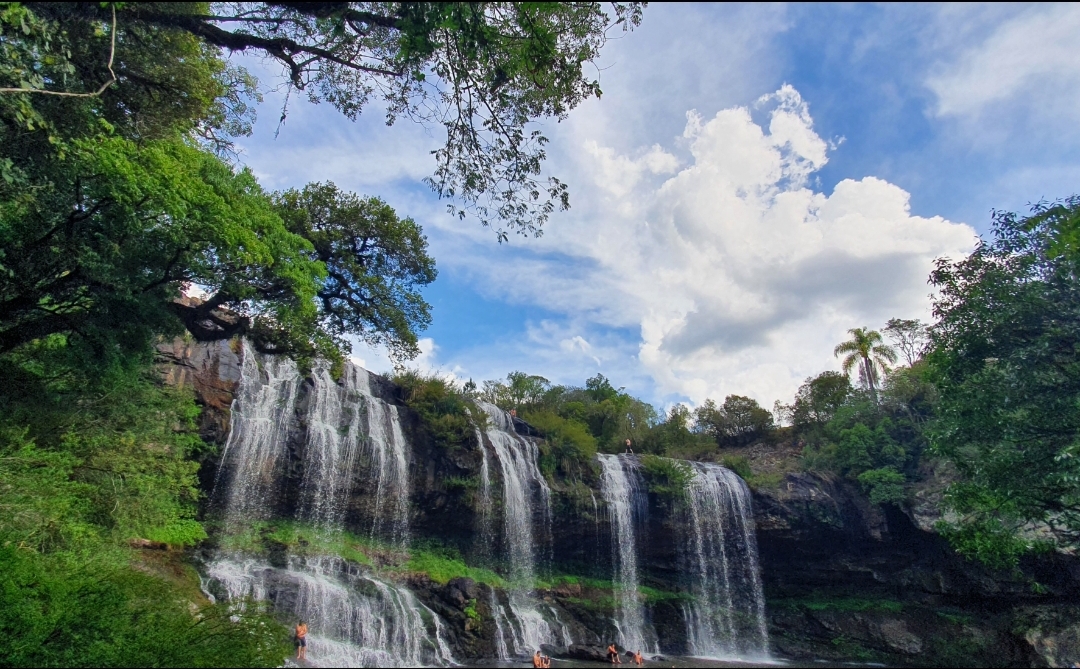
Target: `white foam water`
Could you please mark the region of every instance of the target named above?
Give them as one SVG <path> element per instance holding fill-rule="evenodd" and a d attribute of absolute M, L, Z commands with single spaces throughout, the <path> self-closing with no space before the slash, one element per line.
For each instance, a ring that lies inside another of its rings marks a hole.
<path fill-rule="evenodd" d="M 637 554 L 637 528 L 647 512 L 648 496 L 639 471 L 637 459 L 631 455 L 601 455 L 597 456 L 602 467 L 601 492 L 607 507 L 611 530 L 611 541 L 616 610 L 616 626 L 618 630 L 618 643 L 628 650 L 653 654 L 658 653 L 655 630 L 647 622 L 638 587 Z"/>
<path fill-rule="evenodd" d="M 517 435 L 510 415 L 496 406 L 481 402 L 480 406 L 489 418 L 485 434 L 495 453 L 503 484 L 502 497 L 503 515 L 502 538 L 503 552 L 508 558 L 510 588 L 507 601 L 513 619 L 503 620 L 496 619 L 498 634 L 509 636 L 509 644 L 505 637 L 496 641 L 501 660 L 511 655 L 530 655 L 543 644 L 555 644 L 557 640 L 552 626 L 539 610 L 533 591 L 538 553 L 534 523 L 537 515 L 541 518 L 543 538 L 550 537 L 550 490 L 538 467 L 539 454 L 535 444 Z M 493 607 L 494 615 L 505 616 L 505 609 L 500 606 Z"/>
<path fill-rule="evenodd" d="M 684 549 L 693 600 L 684 607 L 690 655 L 727 658 L 765 658 L 769 651 L 764 599 L 759 569 L 750 493 L 744 481 L 728 469 L 712 463 L 691 462 L 694 473 L 689 496 L 689 528 Z"/>

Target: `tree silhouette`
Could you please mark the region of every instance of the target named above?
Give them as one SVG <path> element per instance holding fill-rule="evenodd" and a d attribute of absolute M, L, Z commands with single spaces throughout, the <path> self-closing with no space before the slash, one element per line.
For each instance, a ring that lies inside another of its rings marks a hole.
<path fill-rule="evenodd" d="M 843 354 L 847 354 L 842 363 L 842 368 L 845 374 L 849 373 L 854 366 L 859 365 L 860 378 L 867 386 L 875 403 L 877 398 L 876 389 L 879 368 L 883 374 L 889 372 L 889 365 L 896 362 L 897 356 L 894 350 L 883 343 L 883 338 L 879 332 L 865 328 L 853 328 L 848 331 L 852 338 L 838 345 L 834 350 L 834 356 L 838 357 Z"/>

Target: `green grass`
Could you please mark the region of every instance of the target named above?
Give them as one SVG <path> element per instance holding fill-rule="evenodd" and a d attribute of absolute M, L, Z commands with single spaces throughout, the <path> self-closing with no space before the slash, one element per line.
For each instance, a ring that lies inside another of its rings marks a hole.
<path fill-rule="evenodd" d="M 373 565 L 372 554 L 380 549 L 379 545 L 367 538 L 357 536 L 345 531 L 335 532 L 320 531 L 312 526 L 292 521 L 254 522 L 242 532 L 222 536 L 220 540 L 222 548 L 244 552 L 261 553 L 267 551 L 275 543 L 284 546 L 290 553 L 298 555 L 335 555 L 345 560 L 369 566 Z"/>
<path fill-rule="evenodd" d="M 505 587 L 506 583 L 504 579 L 494 572 L 488 569 L 468 566 L 461 558 L 452 557 L 440 552 L 412 549 L 410 553 L 410 557 L 403 567 L 409 572 L 426 574 L 433 582 L 444 584 L 455 578 L 462 577 L 470 578 L 478 583 L 483 583 L 493 587 Z"/>
<path fill-rule="evenodd" d="M 667 591 L 657 589 L 646 586 L 639 586 L 638 589 L 645 603 L 652 605 L 662 602 L 689 601 L 693 600 L 693 596 L 688 593 Z"/>

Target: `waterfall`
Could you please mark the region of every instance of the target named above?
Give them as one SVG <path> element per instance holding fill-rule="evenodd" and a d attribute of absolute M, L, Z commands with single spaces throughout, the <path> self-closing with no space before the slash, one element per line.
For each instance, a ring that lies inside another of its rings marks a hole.
<path fill-rule="evenodd" d="M 743 480 L 726 468 L 712 463 L 690 462 L 694 472 L 689 498 L 689 532 L 686 537 L 685 551 L 693 599 L 685 608 L 688 644 L 691 655 L 715 657 L 768 655 L 768 642 L 762 586 L 759 572 L 750 494 Z"/>
<path fill-rule="evenodd" d="M 345 507 L 352 484 L 352 479 L 361 439 L 360 428 L 360 414 L 362 407 L 355 391 L 356 370 L 351 365 L 346 369 L 344 389 L 335 383 L 325 365 L 318 365 L 313 371 L 313 388 L 309 397 L 309 408 L 307 416 L 307 436 L 304 478 L 301 487 L 302 501 L 301 516 L 311 521 L 324 531 L 334 531 L 343 525 Z"/>
<path fill-rule="evenodd" d="M 375 395 L 371 388 L 370 375 L 366 370 L 350 365 L 356 375 L 356 390 L 363 395 L 365 403 L 369 444 L 372 452 L 372 469 L 376 482 L 376 505 L 372 529 L 373 536 L 381 536 L 402 547 L 408 543 L 408 528 L 409 492 L 407 443 L 402 431 L 397 407 L 387 403 Z"/>
<path fill-rule="evenodd" d="M 237 552 L 222 552 L 206 567 L 207 588 L 236 601 L 247 597 L 271 602 L 276 613 L 292 621 L 305 620 L 310 627 L 308 661 L 314 666 L 407 666 L 452 664 L 453 659 L 441 634 L 441 620 L 409 591 L 335 555 L 289 556 L 285 567 L 275 567 Z M 307 405 L 299 517 L 313 524 L 321 536 L 342 532 L 348 499 L 354 486 L 374 488 L 375 504 L 372 534 L 403 547 L 408 539 L 408 449 L 396 408 L 375 396 L 367 371 L 348 364 L 340 384 L 334 381 L 325 365 L 315 364 Z M 240 384 L 232 408 L 233 423 L 214 494 L 224 505 L 229 528 L 239 529 L 240 521 L 272 519 L 275 509 L 274 494 L 284 476 L 284 452 L 290 424 L 296 412 L 299 377 L 294 363 L 284 358 L 258 355 L 245 342 Z"/>
<path fill-rule="evenodd" d="M 493 506 L 489 458 L 481 431 L 474 426 L 477 443 L 482 455 L 480 497 L 480 519 L 478 536 L 480 551 L 484 558 L 490 558 L 490 549 L 495 539 L 492 517 Z"/>
<path fill-rule="evenodd" d="M 245 526 L 250 521 L 268 518 L 275 504 L 283 476 L 283 456 L 300 379 L 294 362 L 288 358 L 258 354 L 245 339 L 242 352 L 241 381 L 231 410 L 231 429 L 224 449 L 215 484 L 215 499 L 226 508 L 226 524 L 233 528 Z"/>
<path fill-rule="evenodd" d="M 500 629 L 500 634 L 510 632 L 513 654 L 530 655 L 543 644 L 557 643 L 551 626 L 538 610 L 533 594 L 537 555 L 534 528 L 534 498 L 538 498 L 540 514 L 544 522 L 544 531 L 550 534 L 550 491 L 537 465 L 538 453 L 536 445 L 518 436 L 514 430 L 511 417 L 496 406 L 480 402 L 480 406 L 487 415 L 489 424 L 485 433 L 495 452 L 503 483 L 503 547 L 508 560 L 510 588 L 508 603 L 514 620 L 510 621 L 509 629 Z M 506 615 L 499 604 L 492 609 L 495 616 Z M 503 639 L 496 642 L 509 646 Z M 500 628 L 504 627 L 497 617 Z"/>
<path fill-rule="evenodd" d="M 362 573 L 337 558 L 327 557 L 301 559 L 292 557 L 286 570 L 276 569 L 258 561 L 217 560 L 208 566 L 208 576 L 234 601 L 249 597 L 258 600 L 272 600 L 277 612 L 288 616 L 293 624 L 299 620 L 307 621 L 310 630 L 308 655 L 309 665 L 339 667 L 447 665 L 454 662 L 439 634 L 441 627 L 437 616 L 418 601 L 408 589 Z M 429 620 L 434 631 L 429 633 Z"/>
<path fill-rule="evenodd" d="M 655 633 L 645 620 L 645 612 L 638 593 L 637 546 L 635 526 L 639 526 L 647 511 L 648 497 L 639 472 L 636 457 L 629 455 L 597 455 L 602 466 L 601 493 L 607 505 L 611 528 L 611 541 L 616 607 L 616 624 L 619 635 L 618 642 L 626 649 L 635 651 L 658 652 L 655 645 Z"/>

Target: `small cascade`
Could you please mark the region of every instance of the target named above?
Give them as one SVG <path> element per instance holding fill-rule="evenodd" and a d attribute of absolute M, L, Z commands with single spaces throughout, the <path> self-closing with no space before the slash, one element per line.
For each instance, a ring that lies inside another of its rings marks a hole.
<path fill-rule="evenodd" d="M 227 525 L 233 528 L 242 527 L 251 521 L 268 517 L 275 504 L 282 480 L 285 448 L 300 380 L 295 363 L 288 358 L 260 354 L 244 339 L 242 354 L 241 379 L 231 413 L 231 429 L 224 449 L 215 484 L 215 501 L 225 507 Z"/>
<path fill-rule="evenodd" d="M 537 465 L 538 453 L 536 445 L 518 436 L 514 430 L 511 417 L 504 411 L 491 404 L 479 403 L 487 415 L 489 424 L 485 434 L 495 452 L 503 483 L 503 548 L 508 558 L 510 589 L 508 603 L 513 619 L 503 631 L 510 634 L 512 645 L 506 643 L 508 653 L 530 655 L 543 644 L 557 643 L 551 626 L 539 611 L 532 592 L 535 577 L 537 551 L 534 528 L 534 503 L 539 502 L 539 515 L 543 518 L 545 537 L 550 536 L 550 491 Z M 506 614 L 500 605 L 492 608 L 497 616 Z"/>
<path fill-rule="evenodd" d="M 626 649 L 651 653 L 657 653 L 655 632 L 646 621 L 645 612 L 638 591 L 637 552 L 636 526 L 640 526 L 648 508 L 648 496 L 639 472 L 637 459 L 631 455 L 603 455 L 597 455 L 602 466 L 601 493 L 607 505 L 611 528 L 616 610 L 616 624 L 619 635 L 618 642 Z"/>
<path fill-rule="evenodd" d="M 293 557 L 285 570 L 252 560 L 240 561 L 224 559 L 210 563 L 207 576 L 233 601 L 249 597 L 258 600 L 272 600 L 278 612 L 308 623 L 311 630 L 308 655 L 309 663 L 316 666 L 342 667 L 447 665 L 454 662 L 439 633 L 441 626 L 437 616 L 418 601 L 408 589 L 359 572 L 337 558 L 329 557 L 299 559 Z"/>
<path fill-rule="evenodd" d="M 693 601 L 685 607 L 688 643 L 691 655 L 713 657 L 759 657 L 768 655 L 768 642 L 763 591 L 759 572 L 750 493 L 744 481 L 728 469 L 712 463 L 691 462 L 694 472 L 689 499 L 689 529 L 685 549 L 688 570 L 691 577 Z"/>
<path fill-rule="evenodd" d="M 364 396 L 369 446 L 372 452 L 372 471 L 376 484 L 376 505 L 372 529 L 373 536 L 384 538 L 399 546 L 408 545 L 409 484 L 407 442 L 403 434 L 397 407 L 387 403 L 373 393 L 369 372 L 361 368 L 350 365 L 356 376 L 355 388 Z"/>
<path fill-rule="evenodd" d="M 345 508 L 352 486 L 353 474 L 362 437 L 360 430 L 362 405 L 355 390 L 357 369 L 350 365 L 346 370 L 343 387 L 336 385 L 325 365 L 318 365 L 313 371 L 313 388 L 309 397 L 309 407 L 307 415 L 307 436 L 304 478 L 301 488 L 302 499 L 301 516 L 325 531 L 332 531 L 343 526 Z"/>
<path fill-rule="evenodd" d="M 482 454 L 480 496 L 480 519 L 478 535 L 478 539 L 481 549 L 480 553 L 486 558 L 490 558 L 490 548 L 495 540 L 492 514 L 493 506 L 489 457 L 480 428 L 475 428 L 475 434 L 479 448 Z"/>
<path fill-rule="evenodd" d="M 234 600 L 249 598 L 272 602 L 277 614 L 308 622 L 311 630 L 307 660 L 313 666 L 408 666 L 453 664 L 453 659 L 442 635 L 441 620 L 406 588 L 384 580 L 334 555 L 290 556 L 285 567 L 274 567 L 239 553 L 220 553 L 207 567 L 207 589 Z M 299 518 L 314 525 L 320 536 L 342 532 L 348 500 L 354 487 L 374 489 L 376 500 L 372 534 L 403 547 L 408 540 L 408 449 L 396 408 L 374 395 L 367 371 L 348 364 L 340 384 L 334 381 L 325 366 L 315 365 L 307 406 Z M 296 410 L 299 378 L 295 365 L 287 359 L 259 355 L 245 343 L 240 385 L 232 409 L 233 423 L 214 497 L 223 501 L 227 524 L 237 527 L 242 520 L 270 519 L 275 512 L 274 492 L 284 473 L 285 443 Z"/>

